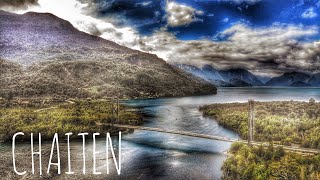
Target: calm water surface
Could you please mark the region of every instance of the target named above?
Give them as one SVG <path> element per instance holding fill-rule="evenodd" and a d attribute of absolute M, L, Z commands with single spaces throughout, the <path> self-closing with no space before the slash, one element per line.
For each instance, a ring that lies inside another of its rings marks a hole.
<path fill-rule="evenodd" d="M 223 153 L 230 147 L 230 143 L 202 139 L 168 134 L 144 131 L 135 131 L 134 133 L 124 136 L 124 145 L 128 150 L 127 158 L 124 159 L 127 166 L 123 172 L 129 176 L 134 175 L 141 175 L 138 177 L 151 178 L 158 178 L 199 179 L 220 179 L 222 174 L 220 169 L 226 157 Z M 141 108 L 141 112 L 146 115 L 144 126 L 156 127 L 173 130 L 181 130 L 200 133 L 224 136 L 234 138 L 240 138 L 236 133 L 218 125 L 216 121 L 212 119 L 203 117 L 198 108 L 203 105 L 214 103 L 239 102 L 244 102 L 251 98 L 260 101 L 294 100 L 307 101 L 312 97 L 317 100 L 320 100 L 320 88 L 220 88 L 217 95 L 194 97 L 168 98 L 164 99 L 136 100 L 127 101 L 125 104 Z"/>
<path fill-rule="evenodd" d="M 123 154 L 122 165 L 122 175 L 120 177 L 116 175 L 112 175 L 112 179 L 122 178 L 147 179 L 155 178 L 160 179 L 220 179 L 222 174 L 221 167 L 226 157 L 224 153 L 230 147 L 230 143 L 216 141 L 162 133 L 144 131 L 136 130 L 134 133 L 122 136 L 122 148 Z M 214 103 L 239 102 L 244 102 L 251 98 L 260 101 L 293 100 L 307 101 L 312 97 L 317 100 L 320 100 L 320 88 L 220 88 L 217 95 L 193 97 L 170 98 L 141 100 L 131 100 L 122 103 L 127 105 L 139 108 L 141 112 L 145 115 L 145 121 L 144 126 L 155 127 L 172 130 L 180 130 L 206 134 L 224 136 L 232 138 L 240 138 L 236 133 L 218 125 L 214 119 L 206 118 L 198 111 L 199 106 Z M 98 147 L 103 153 L 105 147 L 104 140 L 99 140 Z M 81 148 L 81 143 L 78 147 Z"/>

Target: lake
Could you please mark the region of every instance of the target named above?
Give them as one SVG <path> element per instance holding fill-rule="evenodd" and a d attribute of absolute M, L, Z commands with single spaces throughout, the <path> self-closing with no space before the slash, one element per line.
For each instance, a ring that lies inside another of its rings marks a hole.
<path fill-rule="evenodd" d="M 225 152 L 229 149 L 230 143 L 162 133 L 137 130 L 130 134 L 123 135 L 122 140 L 122 175 L 119 176 L 114 173 L 114 166 L 111 169 L 113 173 L 107 176 L 112 179 L 124 178 L 131 179 L 220 179 L 222 175 L 221 168 L 223 162 L 226 158 Z M 319 101 L 320 99 L 320 88 L 268 88 L 262 87 L 260 88 L 218 88 L 218 95 L 188 97 L 135 100 L 130 100 L 122 102 L 123 104 L 137 108 L 144 116 L 144 126 L 161 128 L 171 130 L 180 130 L 198 133 L 223 136 L 233 138 L 239 138 L 238 134 L 219 125 L 214 119 L 203 117 L 201 112 L 198 111 L 199 106 L 214 103 L 241 102 L 245 102 L 249 99 L 254 99 L 257 101 L 273 101 L 288 100 L 308 101 L 311 97 Z M 103 154 L 105 151 L 105 144 L 104 139 L 98 140 L 97 149 Z M 81 150 L 82 146 L 80 142 L 73 143 L 73 149 Z M 7 147 L 7 151 L 12 150 Z M 98 168 L 103 170 L 103 166 Z"/>
<path fill-rule="evenodd" d="M 224 153 L 230 147 L 230 143 L 202 139 L 168 134 L 144 131 L 135 131 L 134 133 L 124 136 L 126 148 L 132 152 L 128 154 L 128 160 L 124 160 L 124 164 L 128 164 L 127 169 L 123 169 L 123 173 L 131 177 L 155 178 L 160 178 L 205 179 L 220 179 L 222 173 L 220 169 L 226 157 Z M 125 104 L 140 108 L 145 117 L 145 121 L 144 126 L 155 127 L 172 130 L 181 130 L 206 134 L 224 136 L 234 138 L 240 138 L 236 133 L 218 125 L 216 121 L 202 116 L 198 109 L 200 106 L 213 103 L 240 102 L 245 102 L 249 99 L 254 99 L 258 101 L 269 101 L 292 100 L 307 101 L 312 97 L 317 100 L 320 100 L 320 88 L 276 88 L 262 87 L 260 88 L 219 88 L 217 95 L 190 97 L 170 98 L 126 101 Z"/>

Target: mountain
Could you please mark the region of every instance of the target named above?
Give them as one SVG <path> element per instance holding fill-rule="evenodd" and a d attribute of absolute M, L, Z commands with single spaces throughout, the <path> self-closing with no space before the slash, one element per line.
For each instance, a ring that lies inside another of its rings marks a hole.
<path fill-rule="evenodd" d="M 308 83 L 300 81 L 297 81 L 293 83 L 289 86 L 294 87 L 311 87 L 312 85 Z"/>
<path fill-rule="evenodd" d="M 232 86 L 237 87 L 247 87 L 252 86 L 252 85 L 245 81 L 235 78 L 231 79 L 230 78 L 229 82 Z"/>
<path fill-rule="evenodd" d="M 214 84 L 217 86 L 227 87 L 232 86 L 262 86 L 263 84 L 257 77 L 248 71 L 243 69 L 236 69 L 222 70 L 218 70 L 213 67 L 209 65 L 206 65 L 200 68 L 195 66 L 183 64 L 178 64 L 177 67 L 194 75 Z"/>
<path fill-rule="evenodd" d="M 99 37 L 90 35 L 80 31 L 73 27 L 72 24 L 53 15 L 48 13 L 37 13 L 31 12 L 21 15 L 0 11 L 0 61 L 1 81 L 0 96 L 5 96 L 9 93 L 15 96 L 22 96 L 29 97 L 33 96 L 50 97 L 54 96 L 71 97 L 87 97 L 118 96 L 131 98 L 138 97 L 147 97 L 180 96 L 210 94 L 216 93 L 216 88 L 212 85 L 181 70 L 168 64 L 163 60 L 154 55 L 127 48 Z"/>
<path fill-rule="evenodd" d="M 300 84 L 301 85 L 301 82 L 308 84 L 309 84 L 308 82 L 311 77 L 310 75 L 305 73 L 299 72 L 287 72 L 289 73 L 284 73 L 282 76 L 276 77 L 273 78 L 266 83 L 267 86 L 291 86 L 296 84 Z M 298 83 L 299 81 L 300 83 Z"/>
<path fill-rule="evenodd" d="M 228 82 L 229 81 L 232 79 L 236 79 L 242 81 L 246 83 L 250 86 L 262 86 L 263 84 L 257 77 L 250 72 L 246 70 L 238 68 L 236 69 L 223 70 L 219 71 L 220 74 L 223 78 L 223 80 Z"/>
<path fill-rule="evenodd" d="M 320 73 L 316 74 L 315 74 L 309 79 L 308 83 L 312 85 L 312 86 L 319 87 L 320 85 Z"/>
<path fill-rule="evenodd" d="M 269 81 L 272 77 L 267 76 L 263 75 L 265 76 L 255 75 L 260 81 L 264 84 Z"/>
<path fill-rule="evenodd" d="M 200 78 L 212 83 L 217 86 L 227 87 L 232 85 L 224 81 L 220 74 L 218 70 L 209 65 L 206 65 L 201 68 L 199 68 L 196 66 L 184 64 L 177 64 L 176 66 L 181 69 Z"/>

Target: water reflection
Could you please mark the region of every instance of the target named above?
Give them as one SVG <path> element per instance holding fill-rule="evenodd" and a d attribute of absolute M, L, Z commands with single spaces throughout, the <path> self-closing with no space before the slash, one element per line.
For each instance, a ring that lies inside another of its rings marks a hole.
<path fill-rule="evenodd" d="M 134 133 L 125 136 L 126 144 L 137 151 L 142 156 L 136 156 L 138 161 L 149 165 L 141 167 L 141 163 L 126 162 L 136 170 L 131 172 L 134 174 L 141 172 L 144 177 L 153 178 L 158 177 L 185 178 L 219 179 L 221 176 L 221 167 L 226 157 L 223 152 L 229 148 L 230 143 L 202 139 L 154 132 L 140 131 L 135 131 Z M 254 99 L 259 101 L 296 100 L 303 101 L 307 101 L 312 97 L 318 101 L 320 98 L 320 89 L 316 88 L 220 88 L 217 95 L 196 97 L 186 97 L 161 99 L 135 100 L 123 102 L 128 105 L 141 108 L 141 112 L 147 115 L 144 126 L 155 127 L 173 130 L 181 130 L 199 133 L 224 136 L 232 138 L 239 138 L 239 136 L 234 132 L 219 126 L 216 121 L 201 116 L 203 115 L 198 111 L 198 107 L 206 104 L 232 102 L 245 102 L 249 99 Z M 153 168 L 148 169 L 144 169 L 149 166 Z"/>
<path fill-rule="evenodd" d="M 224 153 L 230 146 L 230 143 L 216 141 L 170 134 L 137 130 L 134 133 L 123 136 L 122 147 L 123 152 L 122 165 L 122 175 L 118 177 L 113 166 L 111 169 L 111 175 L 106 176 L 111 179 L 203 179 L 220 179 L 222 173 L 220 169 L 226 157 Z M 220 126 L 212 119 L 204 117 L 198 109 L 202 105 L 214 103 L 237 102 L 244 102 L 251 98 L 260 101 L 287 100 L 294 100 L 307 101 L 312 97 L 317 100 L 320 100 L 320 89 L 316 88 L 220 88 L 217 95 L 194 97 L 168 98 L 141 100 L 132 100 L 123 102 L 124 104 L 138 108 L 145 116 L 145 122 L 144 126 L 155 127 L 171 130 L 180 130 L 198 133 L 223 136 L 233 138 L 240 138 L 236 133 Z M 97 149 L 100 153 L 97 157 L 100 172 L 106 172 L 105 161 L 105 139 L 99 139 L 97 143 Z M 81 153 L 82 146 L 81 142 L 72 142 L 73 152 Z M 92 161 L 92 142 L 88 142 L 87 156 L 88 160 Z M 11 147 L 1 144 L 0 149 L 3 151 L 11 151 Z M 76 160 L 75 162 L 81 165 L 81 160 Z M 118 144 L 115 139 L 113 144 Z"/>

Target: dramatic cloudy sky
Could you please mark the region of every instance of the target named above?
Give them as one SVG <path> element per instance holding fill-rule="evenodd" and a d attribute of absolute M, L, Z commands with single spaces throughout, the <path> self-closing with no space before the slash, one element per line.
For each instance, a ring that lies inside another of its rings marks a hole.
<path fill-rule="evenodd" d="M 293 71 L 320 72 L 320 29 L 320 0 L 206 0 L 1 0 L 0 9 L 22 14 L 27 11 L 49 12 L 69 21 L 78 29 L 87 32 L 132 48 L 156 54 L 170 63 L 186 63 L 200 66 L 206 64 L 210 64 L 221 69 L 241 67 L 260 75 L 275 75 L 285 72 Z"/>

